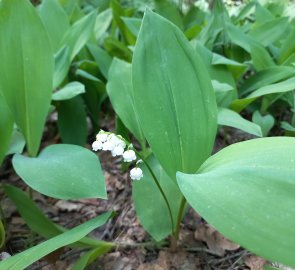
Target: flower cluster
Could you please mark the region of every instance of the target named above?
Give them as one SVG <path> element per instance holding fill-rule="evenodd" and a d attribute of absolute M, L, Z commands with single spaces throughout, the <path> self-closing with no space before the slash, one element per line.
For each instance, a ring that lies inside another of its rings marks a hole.
<path fill-rule="evenodd" d="M 100 130 L 96 137 L 96 142 L 95 140 L 92 144 L 92 149 L 95 151 L 101 150 L 104 151 L 111 151 L 111 153 L 113 157 L 118 156 L 123 156 L 123 161 L 126 162 L 131 162 L 136 160 L 137 158 L 135 151 L 131 149 L 133 147 L 132 144 L 126 145 L 128 144 L 122 137 L 122 136 Z M 140 160 L 138 160 L 135 168 L 133 168 L 130 172 L 130 176 L 132 180 L 139 180 L 143 177 L 143 173 L 141 169 L 137 166 L 140 162 Z"/>

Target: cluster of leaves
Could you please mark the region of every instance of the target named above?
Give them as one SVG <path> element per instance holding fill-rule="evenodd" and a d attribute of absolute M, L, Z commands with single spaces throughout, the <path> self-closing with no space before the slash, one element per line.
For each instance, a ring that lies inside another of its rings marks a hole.
<path fill-rule="evenodd" d="M 218 125 L 234 127 L 258 137 L 266 137 L 275 124 L 293 135 L 295 128 L 294 105 L 295 71 L 295 25 L 292 15 L 293 6 L 286 1 L 252 1 L 228 11 L 221 1 L 216 1 L 206 10 L 185 3 L 179 8 L 173 1 L 159 0 L 122 5 L 116 0 L 44 0 L 36 8 L 27 0 L 1 0 L 0 5 L 0 56 L 5 65 L 0 65 L 0 163 L 6 155 L 13 154 L 13 166 L 17 174 L 33 189 L 48 196 L 61 199 L 106 198 L 105 182 L 97 156 L 84 148 L 89 133 L 99 131 L 101 105 L 109 100 L 117 115 L 117 128 L 122 135 L 131 133 L 141 146 L 143 179 L 132 184 L 134 204 L 141 223 L 154 239 L 159 241 L 171 234 L 177 238 L 187 200 L 206 220 L 228 237 L 253 252 L 272 260 L 295 266 L 293 252 L 295 245 L 292 235 L 295 227 L 294 210 L 294 139 L 287 137 L 257 139 L 233 145 L 210 157 Z M 68 232 L 47 219 L 28 197 L 15 187 L 5 185 L 4 189 L 32 230 L 47 238 L 51 239 L 0 263 L 1 269 L 22 269 L 49 253 L 65 245 L 90 248 L 77 263 L 74 269 L 82 269 L 99 255 L 111 249 L 115 244 L 84 238 L 86 234 L 107 221 L 113 213 L 106 213 Z M 38 155 L 46 118 L 53 113 L 58 113 L 57 127 L 63 143 L 49 146 Z M 0 244 L 4 244 L 4 228 L 0 222 L 1 239 Z M 147 5 L 157 13 L 148 10 L 143 14 Z M 22 154 L 25 144 L 28 155 Z M 241 116 L 242 110 L 248 119 Z"/>

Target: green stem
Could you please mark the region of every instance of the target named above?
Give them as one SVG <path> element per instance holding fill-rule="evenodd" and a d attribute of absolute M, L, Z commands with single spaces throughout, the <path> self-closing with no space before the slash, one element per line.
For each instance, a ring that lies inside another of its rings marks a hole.
<path fill-rule="evenodd" d="M 184 209 L 185 209 L 186 201 L 185 197 L 183 196 L 181 199 L 180 205 L 177 217 L 176 228 L 174 232 L 174 234 L 173 234 L 176 239 L 177 241 L 179 237 L 180 226 L 183 215 Z"/>

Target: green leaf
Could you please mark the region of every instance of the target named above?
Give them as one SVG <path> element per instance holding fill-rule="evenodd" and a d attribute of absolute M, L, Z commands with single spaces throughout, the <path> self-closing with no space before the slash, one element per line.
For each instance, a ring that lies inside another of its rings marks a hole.
<path fill-rule="evenodd" d="M 121 17 L 131 15 L 129 11 L 129 10 L 124 9 L 117 0 L 110 0 L 111 4 L 110 5 L 112 9 L 113 19 L 116 24 L 118 27 L 126 44 L 129 45 L 134 45 L 135 43 L 135 37 L 132 33 L 126 26 L 123 21 Z"/>
<path fill-rule="evenodd" d="M 71 62 L 70 57 L 70 51 L 68 46 L 63 46 L 54 56 L 55 64 L 53 78 L 53 86 L 54 90 L 56 88 L 62 83 L 66 76 L 69 70 Z"/>
<path fill-rule="evenodd" d="M 80 145 L 81 146 L 85 146 L 87 139 L 87 135 L 88 133 L 86 116 L 85 107 L 82 97 L 76 96 L 74 98 L 60 102 L 57 107 L 58 115 L 58 120 L 57 124 L 63 143 Z"/>
<path fill-rule="evenodd" d="M 259 111 L 255 111 L 252 117 L 252 121 L 261 127 L 262 133 L 264 137 L 266 137 L 271 129 L 274 125 L 275 124 L 275 120 L 273 116 L 269 114 L 262 116 Z"/>
<path fill-rule="evenodd" d="M 85 267 L 89 265 L 96 260 L 96 258 L 106 253 L 111 249 L 114 247 L 111 245 L 102 245 L 101 247 L 95 248 L 89 251 L 84 253 L 79 259 L 72 267 L 71 270 L 78 270 L 85 269 Z"/>
<path fill-rule="evenodd" d="M 289 124 L 288 122 L 282 121 L 281 124 L 281 128 L 285 129 L 286 131 L 295 132 L 295 127 Z"/>
<path fill-rule="evenodd" d="M 11 138 L 13 129 L 13 122 L 14 122 L 10 111 L 3 97 L 0 92 L 0 116 L 1 114 L 0 121 L 0 166 L 7 152 Z"/>
<path fill-rule="evenodd" d="M 198 213 L 215 228 L 228 238 L 254 253 L 272 261 L 277 261 L 290 266 L 295 266 L 294 250 L 295 246 L 295 238 L 290 236 L 295 234 L 295 210 L 294 205 L 295 183 L 295 169 L 294 165 L 295 139 L 288 137 L 275 137 L 269 138 L 257 139 L 239 143 L 227 147 L 211 157 L 202 165 L 197 174 L 188 174 L 178 173 L 177 178 L 180 188 L 187 200 Z"/>
<path fill-rule="evenodd" d="M 142 19 L 138 18 L 122 17 L 123 22 L 124 22 L 134 36 L 137 37 L 139 33 L 140 28 L 142 21 Z"/>
<path fill-rule="evenodd" d="M 61 43 L 62 40 L 64 35 L 70 27 L 70 25 L 68 17 L 66 13 L 60 4 L 58 0 L 44 0 L 39 7 L 39 14 L 46 28 L 49 35 L 50 41 L 52 47 L 54 52 L 56 52 L 60 49 Z"/>
<path fill-rule="evenodd" d="M 37 206 L 33 200 L 32 200 L 20 189 L 11 185 L 4 185 L 4 190 L 8 197 L 10 198 L 17 208 L 17 209 L 29 228 L 33 231 L 46 238 L 50 238 L 58 235 L 66 231 L 66 229 L 54 223 L 44 215 L 41 211 Z M 103 241 L 98 240 L 87 237 L 84 237 L 76 243 L 71 245 L 73 247 L 88 247 L 95 248 L 100 247 L 105 244 L 110 244 Z"/>
<path fill-rule="evenodd" d="M 181 29 L 183 29 L 183 24 L 181 15 L 176 5 L 173 1 L 165 0 L 155 0 L 155 9 L 156 13 L 162 16 L 170 21 Z"/>
<path fill-rule="evenodd" d="M 132 65 L 121 60 L 115 58 L 111 66 L 109 73 L 109 77 L 107 85 L 107 91 L 112 104 L 117 114 L 120 118 L 124 124 L 134 135 L 138 139 L 140 143 L 145 143 L 145 139 L 139 122 L 138 115 L 135 110 L 135 107 L 133 95 L 132 74 Z"/>
<path fill-rule="evenodd" d="M 143 178 L 139 181 L 134 181 L 132 187 L 132 197 L 137 215 L 142 225 L 149 234 L 157 241 L 164 239 L 168 235 L 172 233 L 172 226 L 168 208 L 166 203 L 146 165 L 142 164 L 141 167 L 143 171 Z M 176 184 L 165 172 L 154 156 L 152 154 L 146 161 L 149 165 L 157 178 L 168 200 L 172 214 L 174 226 L 175 227 L 177 218 L 178 210 L 180 206 L 182 195 Z"/>
<path fill-rule="evenodd" d="M 232 108 L 235 108 L 235 110 L 239 111 L 244 108 L 252 102 L 257 98 L 263 96 L 276 93 L 283 93 L 294 90 L 295 88 L 295 78 L 290 78 L 290 79 L 277 83 L 265 86 L 258 89 L 245 98 L 234 101 L 231 105 Z"/>
<path fill-rule="evenodd" d="M 104 46 L 107 52 L 113 57 L 115 57 L 131 62 L 132 58 L 132 51 L 121 42 L 116 39 L 111 37 L 107 37 L 104 41 Z"/>
<path fill-rule="evenodd" d="M 40 259 L 50 253 L 62 247 L 73 243 L 79 240 L 84 237 L 96 228 L 102 225 L 111 217 L 112 213 L 109 212 L 101 215 L 86 222 L 66 232 L 52 238 L 38 245 L 28 249 L 27 250 L 0 262 L 0 268 L 4 270 L 15 269 L 24 269 L 36 261 Z"/>
<path fill-rule="evenodd" d="M 262 46 L 256 44 L 252 44 L 251 47 L 251 53 L 253 64 L 256 70 L 258 71 L 266 69 L 270 67 L 275 66 L 275 64 L 273 60 L 270 56 L 266 49 Z"/>
<path fill-rule="evenodd" d="M 80 146 L 63 144 L 57 144 L 49 146 L 43 150 L 37 158 L 31 158 L 17 154 L 13 158 L 13 165 L 16 172 L 28 185 L 42 194 L 56 198 L 63 199 L 99 198 L 107 199 L 104 178 L 101 169 L 100 163 L 96 155 L 90 151 Z"/>
<path fill-rule="evenodd" d="M 287 37 L 284 41 L 282 46 L 280 49 L 279 62 L 280 64 L 289 58 L 295 51 L 295 45 L 293 41 L 294 41 L 295 37 L 295 27 L 293 27 Z"/>
<path fill-rule="evenodd" d="M 54 93 L 53 92 L 52 99 L 52 100 L 57 101 L 67 100 L 77 96 L 83 93 L 85 93 L 85 87 L 82 83 L 78 82 L 70 82 L 61 89 Z"/>
<path fill-rule="evenodd" d="M 247 35 L 239 28 L 231 23 L 227 23 L 226 26 L 226 30 L 231 42 L 239 46 L 249 53 L 251 52 L 251 45 L 253 44 L 257 44 L 257 41 L 251 37 Z"/>
<path fill-rule="evenodd" d="M 0 66 L 0 88 L 12 113 L 14 119 L 24 135 L 27 143 L 29 154 L 33 156 L 37 154 L 39 147 L 46 117 L 49 110 L 51 98 L 53 69 L 53 54 L 50 46 L 50 42 L 45 29 L 41 20 L 33 6 L 26 0 L 2 0 L 0 3 L 0 55 L 1 61 L 6 64 Z"/>
<path fill-rule="evenodd" d="M 0 221 L 0 248 L 2 248 L 2 247 L 5 243 L 5 231 L 1 218 Z"/>
<path fill-rule="evenodd" d="M 295 68 L 293 67 L 281 66 L 275 66 L 258 72 L 245 81 L 245 82 L 241 87 L 240 91 L 242 95 L 248 94 L 254 90 L 273 83 L 295 76 Z"/>
<path fill-rule="evenodd" d="M 250 36 L 255 40 L 260 43 L 264 46 L 268 46 L 272 43 L 276 42 L 285 32 L 288 25 L 288 18 L 278 18 L 271 21 L 267 21 L 267 22 L 261 25 L 250 30 L 249 35 Z"/>
<path fill-rule="evenodd" d="M 6 155 L 14 154 L 18 153 L 22 153 L 25 146 L 25 142 L 24 138 L 22 134 L 15 125 L 12 132 L 12 134 L 8 149 L 6 153 Z"/>
<path fill-rule="evenodd" d="M 224 65 L 240 67 L 246 68 L 248 66 L 246 65 L 233 60 L 227 58 L 223 56 L 216 53 L 212 53 L 212 65 Z"/>
<path fill-rule="evenodd" d="M 102 39 L 110 25 L 113 17 L 112 15 L 112 11 L 109 7 L 109 9 L 107 9 L 97 15 L 95 24 L 94 29 L 96 40 L 99 41 Z"/>
<path fill-rule="evenodd" d="M 108 78 L 108 73 L 110 66 L 112 62 L 112 57 L 109 55 L 108 55 L 106 51 L 96 45 L 88 44 L 87 47 L 89 50 L 102 74 L 103 74 L 105 78 Z"/>
<path fill-rule="evenodd" d="M 86 44 L 94 30 L 94 26 L 96 18 L 96 11 L 94 11 L 89 14 L 83 17 L 72 25 L 65 34 L 62 43 L 68 46 L 70 50 L 70 59 L 73 60 L 74 58 L 84 46 Z"/>
<path fill-rule="evenodd" d="M 218 124 L 221 125 L 233 127 L 241 130 L 253 135 L 260 137 L 262 137 L 262 133 L 261 128 L 260 126 L 252 122 L 247 120 L 240 116 L 241 115 L 233 111 L 226 108 L 219 108 L 218 113 Z"/>
<path fill-rule="evenodd" d="M 217 113 L 214 93 L 208 73 L 201 59 L 193 49 L 181 31 L 174 25 L 160 16 L 148 10 L 145 14 L 133 57 L 133 65 L 132 70 L 134 93 L 135 108 L 139 116 L 140 123 L 144 134 L 158 161 L 169 176 L 174 180 L 176 171 L 195 172 L 202 163 L 211 153 L 217 127 L 216 118 Z"/>

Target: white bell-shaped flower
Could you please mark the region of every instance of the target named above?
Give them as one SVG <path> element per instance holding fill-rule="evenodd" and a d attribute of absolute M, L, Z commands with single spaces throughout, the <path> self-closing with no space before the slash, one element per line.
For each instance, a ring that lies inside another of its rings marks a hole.
<path fill-rule="evenodd" d="M 123 154 L 124 152 L 124 148 L 119 145 L 118 146 L 114 146 L 116 147 L 112 150 L 112 155 L 113 157 L 118 156 L 124 155 Z"/>
<path fill-rule="evenodd" d="M 133 180 L 140 180 L 143 176 L 143 172 L 140 168 L 137 167 L 133 168 L 130 172 L 130 178 Z"/>
<path fill-rule="evenodd" d="M 124 152 L 123 155 L 124 162 L 133 162 L 131 161 L 136 160 L 136 155 L 134 151 L 132 150 L 128 150 Z"/>
<path fill-rule="evenodd" d="M 101 142 L 102 143 L 106 142 L 108 139 L 108 137 L 109 135 L 105 133 L 101 133 L 101 132 L 96 135 L 96 140 Z"/>
<path fill-rule="evenodd" d="M 99 141 L 94 141 L 92 144 L 92 149 L 95 151 L 101 150 L 103 147 L 103 143 Z"/>
<path fill-rule="evenodd" d="M 109 140 L 108 140 L 104 143 L 103 144 L 102 150 L 105 151 L 112 151 L 115 147 L 116 146 L 114 142 Z"/>

